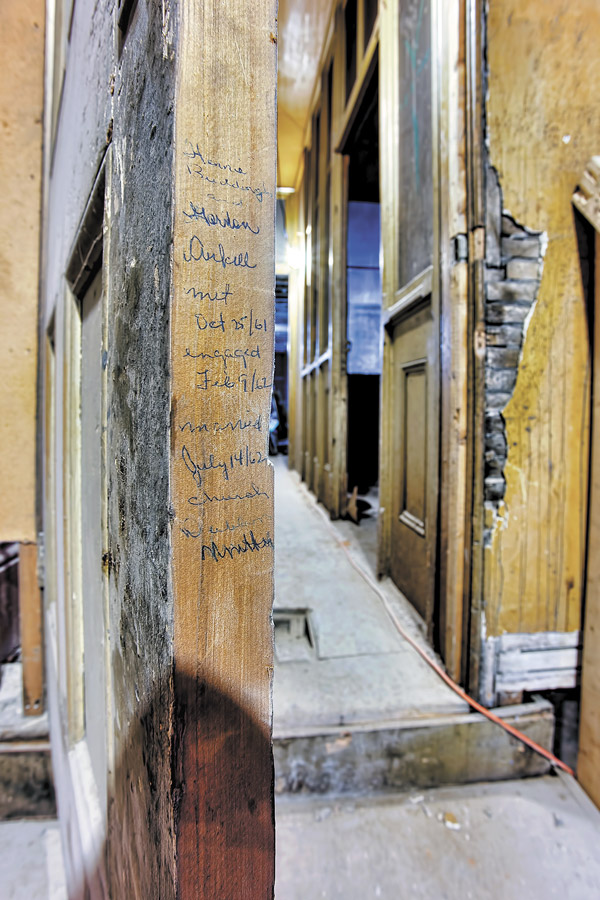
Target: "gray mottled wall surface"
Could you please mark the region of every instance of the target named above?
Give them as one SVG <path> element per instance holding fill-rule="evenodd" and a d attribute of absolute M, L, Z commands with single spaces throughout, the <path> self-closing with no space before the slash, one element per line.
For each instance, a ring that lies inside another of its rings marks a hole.
<path fill-rule="evenodd" d="M 169 328 L 172 228 L 172 179 L 175 63 L 174 40 L 175 17 L 169 3 L 139 2 L 118 62 L 115 81 L 108 267 L 107 404 L 108 408 L 107 455 L 110 610 L 112 689 L 114 699 L 115 793 L 109 812 L 108 868 L 113 896 L 130 900 L 173 897 L 175 889 L 171 763 L 172 675 L 172 594 L 169 582 Z"/>

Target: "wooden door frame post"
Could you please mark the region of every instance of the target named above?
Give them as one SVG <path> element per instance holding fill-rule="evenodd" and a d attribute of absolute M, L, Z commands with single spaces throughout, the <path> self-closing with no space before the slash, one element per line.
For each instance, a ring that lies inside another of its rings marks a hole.
<path fill-rule="evenodd" d="M 475 695 L 479 695 L 483 616 L 484 453 L 485 423 L 485 315 L 484 264 L 486 215 L 484 165 L 485 142 L 484 125 L 485 84 L 483 58 L 485 34 L 485 15 L 482 0 L 465 0 L 465 69 L 466 167 L 466 205 L 468 280 L 467 330 L 468 340 L 467 364 L 468 368 L 468 423 L 466 436 L 467 458 L 465 534 L 464 632 L 465 642 L 461 671 L 464 685 Z"/>
<path fill-rule="evenodd" d="M 589 251 L 593 279 L 588 286 L 592 297 L 592 390 L 590 476 L 587 549 L 587 565 L 585 589 L 585 613 L 582 670 L 579 752 L 577 772 L 581 784 L 596 804 L 600 807 L 600 572 L 598 548 L 600 541 L 600 277 L 600 156 L 594 156 L 588 164 L 573 199 L 574 206 L 593 228 Z"/>
<path fill-rule="evenodd" d="M 271 744 L 273 553 L 273 469 L 267 458 L 274 343 L 274 243 L 276 151 L 276 0 L 181 0 L 175 110 L 171 364 L 172 379 L 171 428 L 172 585 L 174 598 L 175 768 L 180 800 L 175 816 L 178 899 L 241 897 L 264 900 L 273 894 L 274 869 L 273 766 Z"/>

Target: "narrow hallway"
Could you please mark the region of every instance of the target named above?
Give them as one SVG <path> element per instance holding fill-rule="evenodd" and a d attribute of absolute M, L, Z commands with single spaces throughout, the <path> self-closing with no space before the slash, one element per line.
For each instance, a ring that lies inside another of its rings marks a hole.
<path fill-rule="evenodd" d="M 275 457 L 275 656 L 273 737 L 277 794 L 423 788 L 482 780 L 543 774 L 549 770 L 546 761 L 508 736 L 502 729 L 475 712 L 444 683 L 396 629 L 392 616 L 429 656 L 435 656 L 426 641 L 424 626 L 418 615 L 389 578 L 375 584 L 368 551 L 358 541 L 359 528 L 349 522 L 332 522 L 282 456 Z M 543 746 L 552 746 L 553 712 L 549 702 L 541 699 L 495 711 Z"/>
<path fill-rule="evenodd" d="M 564 774 L 516 780 L 518 775 L 548 772 L 546 762 L 467 707 L 399 635 L 382 601 L 351 564 L 339 541 L 343 541 L 356 563 L 372 577 L 368 536 L 366 553 L 351 522 L 329 522 L 295 472 L 288 471 L 286 457 L 274 457 L 276 492 L 274 743 L 276 790 L 276 900 L 364 900 L 368 898 L 439 900 L 512 900 L 516 897 L 546 898 L 567 896 L 580 900 L 600 895 L 600 861 L 596 853 L 600 834 L 600 814 L 573 778 Z M 551 740 L 553 718 L 549 704 L 541 700 L 503 711 L 507 719 L 543 741 Z M 405 629 L 426 648 L 423 622 L 388 578 L 378 584 Z"/>
<path fill-rule="evenodd" d="M 352 533 L 359 530 L 349 523 L 326 523 L 315 502 L 295 473 L 288 470 L 286 457 L 279 456 L 274 459 L 276 475 L 275 508 L 276 559 L 275 564 L 275 618 L 276 670 L 274 701 L 276 738 L 302 727 L 360 725 L 409 718 L 467 712 L 467 707 L 433 672 L 397 632 L 380 598 L 372 591 L 351 564 L 336 540 L 335 531 L 344 538 L 366 571 L 369 563 Z M 404 626 L 426 648 L 419 617 L 388 578 L 382 584 Z M 298 638 L 290 625 L 293 618 L 307 621 L 308 631 L 301 629 Z"/>

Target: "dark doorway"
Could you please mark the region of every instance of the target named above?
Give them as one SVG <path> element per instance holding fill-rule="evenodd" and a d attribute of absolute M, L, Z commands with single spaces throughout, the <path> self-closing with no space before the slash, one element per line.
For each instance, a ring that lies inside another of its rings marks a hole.
<path fill-rule="evenodd" d="M 346 359 L 348 408 L 347 484 L 350 494 L 356 489 L 357 495 L 366 495 L 378 484 L 380 378 L 382 373 L 380 234 L 378 83 L 378 72 L 375 68 L 345 149 L 349 159 L 347 210 L 347 355 Z"/>

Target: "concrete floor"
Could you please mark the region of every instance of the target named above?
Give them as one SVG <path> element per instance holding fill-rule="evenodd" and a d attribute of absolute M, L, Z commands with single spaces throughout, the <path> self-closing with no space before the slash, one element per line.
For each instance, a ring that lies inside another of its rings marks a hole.
<path fill-rule="evenodd" d="M 550 777 L 448 788 L 374 797 L 317 798 L 285 796 L 277 800 L 277 852 L 275 900 L 366 900 L 371 897 L 386 900 L 544 900 L 551 898 L 586 900 L 600 897 L 600 813 L 571 777 Z"/>
<path fill-rule="evenodd" d="M 567 900 L 593 900 L 600 897 L 600 814 L 572 778 L 559 776 L 368 797 L 319 798 L 287 795 L 276 801 L 277 850 L 275 900 L 369 900 L 518 900 Z M 51 820 L 0 823 L 0 900 L 67 900 L 57 824 Z"/>
<path fill-rule="evenodd" d="M 423 900 L 498 900 L 600 897 L 600 814 L 572 778 L 563 775 L 392 793 L 335 794 L 317 795 L 283 786 L 276 802 L 277 846 L 276 900 L 314 900 L 318 898 Z M 464 717 L 465 707 L 397 633 L 381 600 L 353 568 L 297 475 L 286 470 L 287 459 L 276 458 L 276 610 L 308 610 L 311 641 L 299 626 L 276 629 L 276 658 L 274 688 L 274 727 L 277 761 L 286 735 L 314 735 L 340 725 L 348 726 L 348 734 L 329 738 L 328 752 L 366 730 L 375 734 L 382 720 L 408 722 L 424 718 L 436 730 L 442 718 L 453 723 Z M 359 524 L 336 522 L 334 528 L 362 567 L 373 572 L 376 541 L 374 512 Z M 422 622 L 390 580 L 378 583 L 406 630 L 427 648 Z M 494 739 L 488 737 L 469 748 L 465 777 L 484 753 L 495 755 Z M 299 751 L 309 755 L 315 752 L 309 738 L 298 743 Z M 352 761 L 361 770 L 368 767 L 363 756 Z M 442 766 L 440 755 L 433 763 L 438 771 Z M 277 783 L 285 781 L 276 767 Z M 493 725 L 494 734 L 505 734 Z"/>
<path fill-rule="evenodd" d="M 58 825 L 56 820 L 28 820 L 0 822 L 0 900 L 63 900 L 67 899 Z"/>
<path fill-rule="evenodd" d="M 274 735 L 297 734 L 299 729 L 318 726 L 361 724 L 467 712 L 467 705 L 442 682 L 396 630 L 382 602 L 351 565 L 296 474 L 288 470 L 286 457 L 274 458 L 276 474 L 275 507 L 275 580 L 276 658 L 274 685 Z M 427 648 L 422 621 L 389 579 L 381 583 L 398 616 L 411 635 Z M 277 617 L 285 610 L 307 610 L 313 643 L 279 632 Z M 369 566 L 371 553 L 365 552 L 356 536 L 361 526 L 341 522 L 348 543 L 355 537 L 353 552 L 360 563 Z M 370 540 L 373 531 L 372 522 L 363 526 Z"/>

